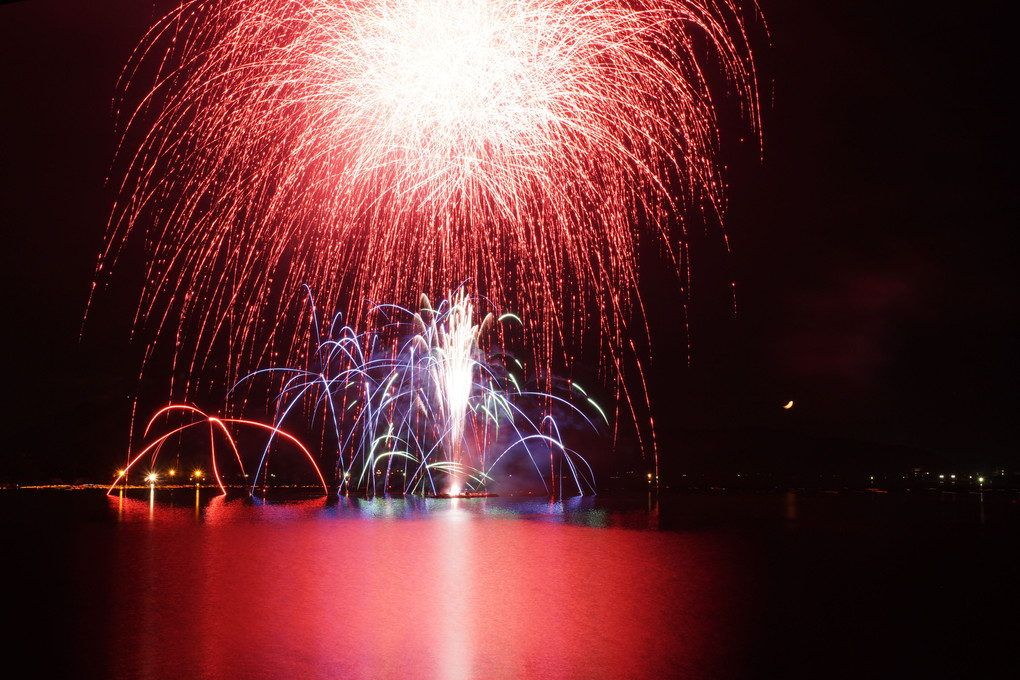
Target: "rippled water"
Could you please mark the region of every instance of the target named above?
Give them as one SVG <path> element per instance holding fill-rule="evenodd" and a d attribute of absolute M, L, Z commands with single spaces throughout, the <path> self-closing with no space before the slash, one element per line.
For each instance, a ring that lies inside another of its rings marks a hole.
<path fill-rule="evenodd" d="M 584 498 L 558 503 L 515 498 L 452 500 L 401 498 L 277 501 L 213 498 L 182 489 L 150 495 L 141 489 L 110 498 L 96 492 L 5 492 L 0 500 L 14 554 L 9 559 L 25 646 L 35 662 L 69 677 L 146 678 L 619 678 L 853 677 L 869 672 L 906 674 L 974 669 L 1018 628 L 988 623 L 983 597 L 1015 605 L 1018 507 L 1011 497 L 807 497 L 795 494 L 694 496 L 662 500 Z"/>

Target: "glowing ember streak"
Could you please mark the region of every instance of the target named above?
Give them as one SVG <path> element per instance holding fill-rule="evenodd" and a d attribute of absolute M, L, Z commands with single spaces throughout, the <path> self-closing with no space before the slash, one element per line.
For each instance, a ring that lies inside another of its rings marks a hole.
<path fill-rule="evenodd" d="M 637 300 L 636 229 L 642 223 L 661 236 L 676 268 L 681 265 L 669 227 L 683 204 L 698 203 L 721 215 L 724 185 L 716 165 L 717 129 L 706 69 L 724 73 L 757 130 L 757 93 L 743 20 L 730 0 L 193 0 L 155 25 L 127 71 L 124 82 L 146 84 L 156 68 L 155 84 L 126 125 L 125 148 L 134 150 L 99 271 L 107 270 L 128 235 L 144 229 L 152 253 L 136 324 L 176 344 L 195 348 L 187 375 L 196 376 L 215 342 L 226 338 L 232 354 L 231 380 L 278 349 L 296 357 L 300 341 L 275 334 L 276 321 L 296 302 L 287 294 L 307 281 L 326 299 L 411 299 L 420 291 L 445 290 L 451 282 L 471 279 L 481 295 L 518 302 L 546 369 L 573 337 L 595 337 L 618 374 Z"/>

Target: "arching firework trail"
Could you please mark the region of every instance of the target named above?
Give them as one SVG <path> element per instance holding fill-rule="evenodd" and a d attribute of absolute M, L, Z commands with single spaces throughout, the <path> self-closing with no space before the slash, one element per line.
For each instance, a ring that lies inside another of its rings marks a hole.
<path fill-rule="evenodd" d="M 295 355 L 301 341 L 274 334 L 279 318 L 299 309 L 298 285 L 309 282 L 324 300 L 414 300 L 421 290 L 437 292 L 470 278 L 477 293 L 514 303 L 529 321 L 530 342 L 546 370 L 580 338 L 597 338 L 610 375 L 618 377 L 629 346 L 626 324 L 643 323 L 637 295 L 637 229 L 646 228 L 660 236 L 678 272 L 677 235 L 668 233 L 684 205 L 701 205 L 722 214 L 723 186 L 716 159 L 718 136 L 709 74 L 723 74 L 757 130 L 757 91 L 744 23 L 732 0 L 193 0 L 155 25 L 124 74 L 128 92 L 150 89 L 127 123 L 122 156 L 129 165 L 98 272 L 108 271 L 126 238 L 144 231 L 151 255 L 135 326 L 175 344 L 189 375 L 198 375 L 214 344 L 227 341 L 232 358 L 228 381 L 261 364 L 272 351 Z"/>

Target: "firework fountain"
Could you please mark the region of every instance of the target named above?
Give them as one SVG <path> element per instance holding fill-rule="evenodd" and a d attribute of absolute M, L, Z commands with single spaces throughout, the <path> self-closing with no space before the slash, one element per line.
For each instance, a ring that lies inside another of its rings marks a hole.
<path fill-rule="evenodd" d="M 637 233 L 640 224 L 658 237 L 678 275 L 686 258 L 685 246 L 671 230 L 685 205 L 698 205 L 722 216 L 725 187 L 716 162 L 717 132 L 709 72 L 725 75 L 757 130 L 757 91 L 742 13 L 727 0 L 188 0 L 153 27 L 123 74 L 128 93 L 150 86 L 124 127 L 125 178 L 96 275 L 101 284 L 125 242 L 141 232 L 151 249 L 135 327 L 177 348 L 174 363 L 188 379 L 171 387 L 171 398 L 187 398 L 215 346 L 229 346 L 228 384 L 281 354 L 296 366 L 302 352 L 299 334 L 278 333 L 278 319 L 297 317 L 291 291 L 308 282 L 327 299 L 407 300 L 470 278 L 481 296 L 516 302 L 543 376 L 577 350 L 574 338 L 586 335 L 634 420 L 651 422 L 643 369 L 627 325 L 647 328 L 637 291 Z M 434 408 L 459 429 L 473 337 L 483 331 L 456 302 L 457 315 L 427 340 L 430 353 L 450 358 L 437 372 Z M 451 428 L 446 447 L 460 463 L 463 433 Z M 623 379 L 625 363 L 637 368 L 636 389 Z"/>
<path fill-rule="evenodd" d="M 523 388 L 529 382 L 513 373 L 522 366 L 505 348 L 490 343 L 500 323 L 520 323 L 518 316 L 487 314 L 480 324 L 473 320 L 478 301 L 461 288 L 435 306 L 423 294 L 418 311 L 392 305 L 374 305 L 375 314 L 383 319 L 379 327 L 359 334 L 336 314 L 326 329 L 321 327 L 310 293 L 312 351 L 305 366 L 265 368 L 242 378 L 234 390 L 242 390 L 263 379 L 280 388 L 274 401 L 273 430 L 283 433 L 293 423 L 319 422 L 323 451 L 336 446 L 336 482 L 340 492 L 361 491 L 372 493 L 391 491 L 454 495 L 484 493 L 494 468 L 512 458 L 523 459 L 549 494 L 563 494 L 563 483 L 555 484 L 555 464 L 565 467 L 570 486 L 579 493 L 595 492 L 595 483 L 588 463 L 563 443 L 552 411 L 566 412 L 597 429 L 585 410 L 600 411 L 579 389 L 571 387 L 562 395 Z M 255 473 L 254 489 L 269 451 L 271 436 Z M 551 472 L 547 481 L 539 457 L 547 455 Z"/>

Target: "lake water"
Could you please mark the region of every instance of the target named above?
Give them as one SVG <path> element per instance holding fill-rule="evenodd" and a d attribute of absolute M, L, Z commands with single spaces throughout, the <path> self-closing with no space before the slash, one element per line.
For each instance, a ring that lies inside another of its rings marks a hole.
<path fill-rule="evenodd" d="M 108 497 L 97 491 L 0 491 L 8 596 L 3 619 L 14 624 L 12 656 L 30 659 L 38 677 L 155 678 L 606 678 L 877 677 L 974 677 L 1002 660 L 1014 660 L 1018 635 L 1020 512 L 1016 494 L 712 494 L 633 499 L 581 498 L 558 503 L 524 498 L 452 500 L 404 498 L 272 501 L 231 500 L 179 489 Z"/>

